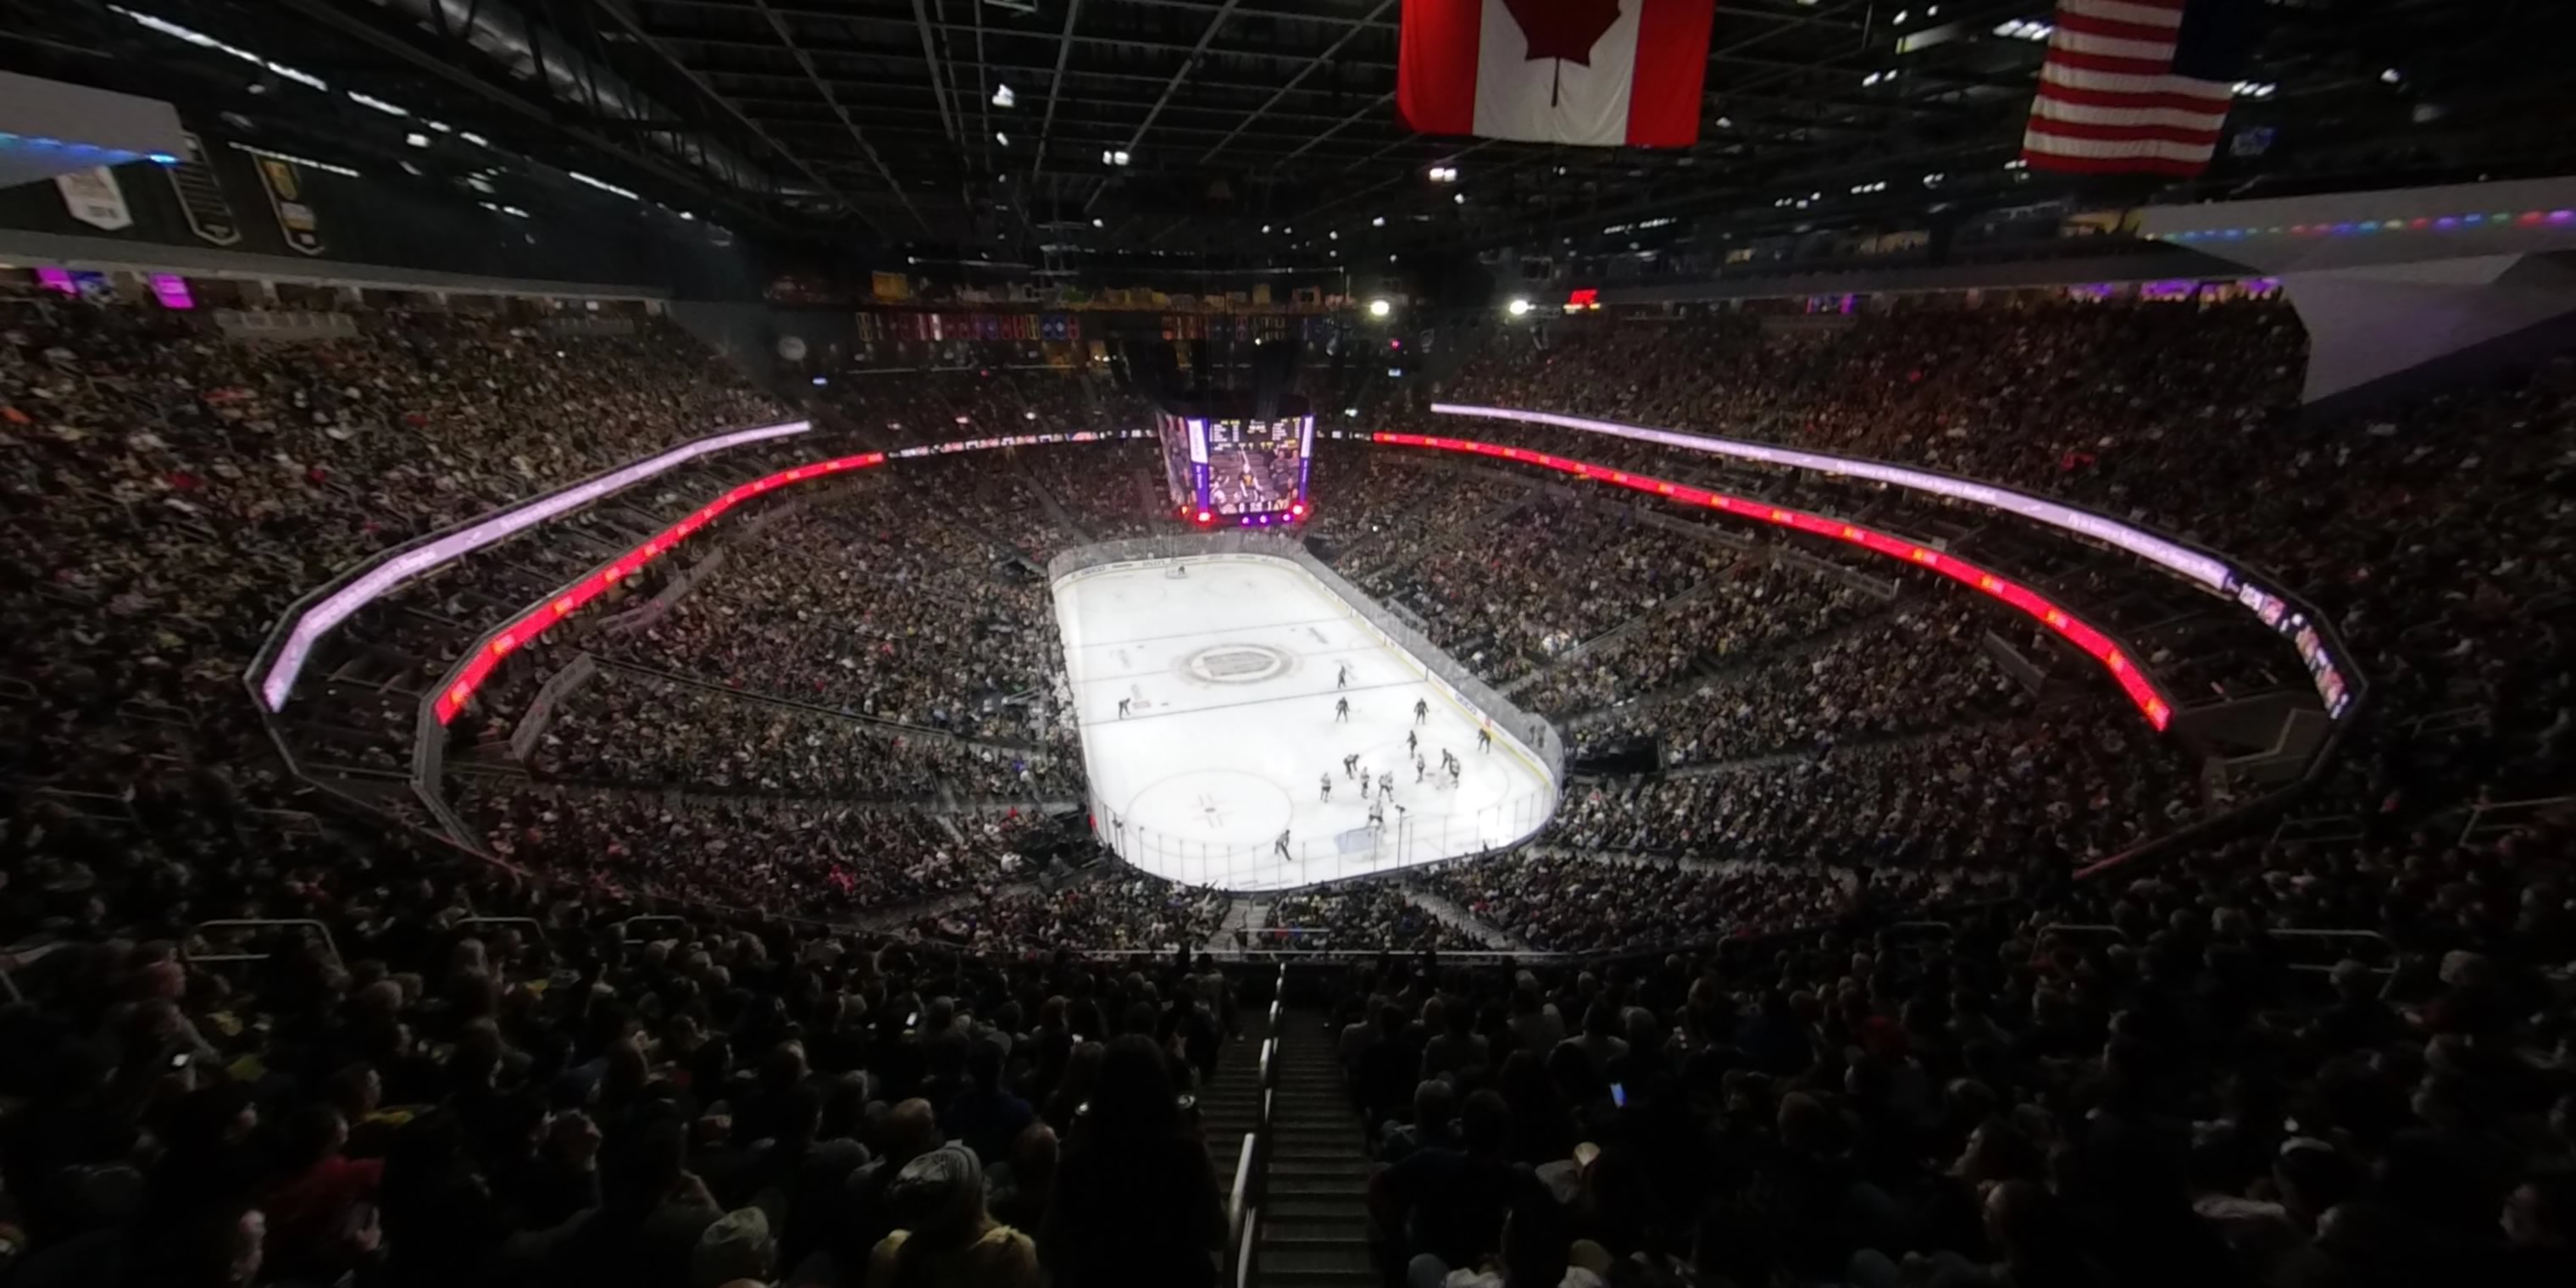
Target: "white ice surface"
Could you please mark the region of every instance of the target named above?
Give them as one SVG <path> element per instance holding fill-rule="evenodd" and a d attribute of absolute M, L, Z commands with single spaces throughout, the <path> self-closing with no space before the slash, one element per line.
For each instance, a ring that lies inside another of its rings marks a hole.
<path fill-rule="evenodd" d="M 1498 732 L 1490 752 L 1477 751 L 1477 719 L 1424 679 L 1422 666 L 1390 645 L 1292 562 L 1221 557 L 1192 563 L 1178 580 L 1159 567 L 1100 572 L 1063 580 L 1053 590 L 1097 821 L 1103 838 L 1136 868 L 1184 883 L 1248 891 L 1276 890 L 1437 861 L 1522 837 L 1543 823 L 1554 795 L 1541 769 Z M 1368 833 L 1366 803 L 1341 762 L 1355 752 L 1372 775 L 1394 771 L 1397 783 L 1382 831 Z M 1440 749 L 1455 751 L 1465 765 L 1456 790 L 1440 771 Z M 1419 783 L 1405 738 L 1415 732 L 1428 770 Z M 1337 696 L 1350 700 L 1349 721 L 1334 718 Z M 1333 799 L 1322 801 L 1319 780 L 1330 775 Z M 1285 828 L 1292 859 L 1274 848 Z M 1412 709 L 1419 700 L 1429 707 L 1419 727 Z M 1345 666 L 1349 687 L 1335 688 Z"/>

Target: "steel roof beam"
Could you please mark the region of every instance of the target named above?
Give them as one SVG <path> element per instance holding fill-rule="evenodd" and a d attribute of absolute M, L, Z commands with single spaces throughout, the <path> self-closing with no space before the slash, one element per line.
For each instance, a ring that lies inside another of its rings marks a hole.
<path fill-rule="evenodd" d="M 796 61 L 804 68 L 816 89 L 841 122 L 862 153 L 873 163 L 903 206 L 927 232 L 932 225 L 913 204 L 899 180 L 878 154 L 819 73 L 810 57 L 797 43 L 784 19 L 767 8 L 766 0 L 756 0 L 780 38 Z"/>

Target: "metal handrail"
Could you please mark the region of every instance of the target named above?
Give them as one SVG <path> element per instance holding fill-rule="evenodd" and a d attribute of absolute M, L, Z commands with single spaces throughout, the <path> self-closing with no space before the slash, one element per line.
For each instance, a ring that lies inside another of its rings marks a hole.
<path fill-rule="evenodd" d="M 2460 834 L 2460 843 L 2465 846 L 2475 837 L 2488 832 L 2504 830 L 2523 825 L 2519 821 L 2502 824 L 2490 824 L 2483 821 L 2492 813 L 2512 812 L 2518 815 L 2542 815 L 2557 807 L 2576 811 L 2576 795 L 2560 796 L 2481 804 L 2473 808 Z"/>
<path fill-rule="evenodd" d="M 193 962 L 265 961 L 277 955 L 272 953 L 199 954 L 188 950 L 187 943 L 212 930 L 261 928 L 308 927 L 318 933 L 335 967 L 343 964 L 330 928 L 321 920 L 296 918 L 279 919 L 265 918 L 203 920 L 192 925 L 181 943 L 180 951 L 184 959 Z"/>
<path fill-rule="evenodd" d="M 1246 1210 L 1237 1241 L 1237 1263 L 1235 1281 L 1236 1288 L 1251 1288 L 1256 1240 L 1258 1209 Z"/>
<path fill-rule="evenodd" d="M 1228 1204 L 1228 1221 L 1229 1243 L 1240 1237 L 1245 1217 L 1249 1210 L 1248 1199 L 1257 1147 L 1257 1133 L 1245 1133 L 1242 1139 Z"/>

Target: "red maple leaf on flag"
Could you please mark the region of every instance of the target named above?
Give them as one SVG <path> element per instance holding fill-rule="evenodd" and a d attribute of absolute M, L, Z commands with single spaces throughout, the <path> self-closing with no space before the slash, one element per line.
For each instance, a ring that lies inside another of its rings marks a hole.
<path fill-rule="evenodd" d="M 1621 15 L 1618 0 L 1505 0 L 1506 7 L 1522 30 L 1529 46 L 1525 61 L 1557 59 L 1588 66 L 1591 50 Z"/>

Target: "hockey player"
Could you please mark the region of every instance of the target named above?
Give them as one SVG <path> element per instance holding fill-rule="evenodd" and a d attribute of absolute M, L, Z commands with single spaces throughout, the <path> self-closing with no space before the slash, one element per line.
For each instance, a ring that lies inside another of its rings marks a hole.
<path fill-rule="evenodd" d="M 1359 759 L 1357 753 L 1345 757 L 1342 763 L 1345 770 L 1346 778 L 1353 776 Z"/>
<path fill-rule="evenodd" d="M 1380 793 L 1383 797 L 1391 799 L 1394 786 L 1394 775 L 1392 771 L 1386 771 L 1381 774 L 1379 782 Z"/>
<path fill-rule="evenodd" d="M 1337 722 L 1349 722 L 1349 705 L 1346 697 L 1337 700 L 1335 718 Z"/>
<path fill-rule="evenodd" d="M 1338 666 L 1336 688 L 1341 689 L 1347 687 L 1350 671 L 1347 662 Z"/>
<path fill-rule="evenodd" d="M 1367 825 L 1371 830 L 1381 830 L 1384 822 L 1384 810 L 1383 805 L 1375 801 L 1371 801 L 1368 806 Z"/>
<path fill-rule="evenodd" d="M 1482 753 L 1489 753 L 1492 742 L 1491 734 L 1489 728 L 1480 727 L 1478 734 L 1478 750 Z"/>
<path fill-rule="evenodd" d="M 1418 699 L 1413 709 L 1418 727 L 1427 722 L 1428 707 L 1426 699 Z"/>
<path fill-rule="evenodd" d="M 1417 753 L 1412 757 L 1416 770 L 1416 784 L 1423 782 L 1426 770 L 1426 761 Z"/>
<path fill-rule="evenodd" d="M 1289 860 L 1293 857 L 1290 850 L 1290 831 L 1284 828 L 1275 841 L 1275 851 L 1282 860 Z"/>
<path fill-rule="evenodd" d="M 1329 803 L 1332 789 L 1328 772 L 1320 776 L 1321 802 Z"/>
<path fill-rule="evenodd" d="M 1408 752 L 1418 752 L 1418 733 L 1410 730 L 1407 737 Z"/>
<path fill-rule="evenodd" d="M 1117 705 L 1117 713 L 1119 719 L 1126 719 L 1130 713 L 1131 698 L 1120 698 Z"/>
<path fill-rule="evenodd" d="M 1459 786 L 1461 773 L 1461 764 L 1453 759 L 1447 767 L 1451 787 L 1454 791 Z"/>

